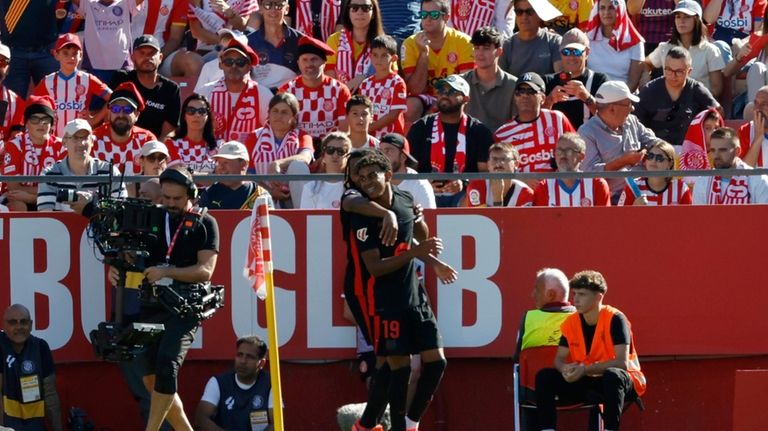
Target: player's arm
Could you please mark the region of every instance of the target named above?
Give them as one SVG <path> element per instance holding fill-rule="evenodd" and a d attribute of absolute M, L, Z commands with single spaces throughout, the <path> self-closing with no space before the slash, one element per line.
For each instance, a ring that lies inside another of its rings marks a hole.
<path fill-rule="evenodd" d="M 361 253 L 362 259 L 369 273 L 376 278 L 396 271 L 409 263 L 412 259 L 417 258 L 424 260 L 428 259 L 430 254 L 438 254 L 442 247 L 441 239 L 432 237 L 394 256 L 382 258 L 378 248 L 372 248 Z"/>
<path fill-rule="evenodd" d="M 359 194 L 350 194 L 342 199 L 342 208 L 348 212 L 382 219 L 382 227 L 379 233 L 379 238 L 383 244 L 389 246 L 394 245 L 397 237 L 398 229 L 397 217 L 393 211 L 389 210 Z"/>
<path fill-rule="evenodd" d="M 201 250 L 197 252 L 197 264 L 186 267 L 167 267 L 155 266 L 147 268 L 144 272 L 145 276 L 151 284 L 166 277 L 185 283 L 198 283 L 210 281 L 216 265 L 218 253 L 216 250 L 210 250 Z"/>
<path fill-rule="evenodd" d="M 57 393 L 55 379 L 55 374 L 53 373 L 43 379 L 43 393 L 45 414 L 50 424 L 53 431 L 64 431 L 62 419 L 60 401 Z"/>
<path fill-rule="evenodd" d="M 195 425 L 195 429 L 199 431 L 226 431 L 215 423 L 211 418 L 215 416 L 217 412 L 217 407 L 207 401 L 201 400 L 198 404 L 195 413 L 194 419 Z"/>

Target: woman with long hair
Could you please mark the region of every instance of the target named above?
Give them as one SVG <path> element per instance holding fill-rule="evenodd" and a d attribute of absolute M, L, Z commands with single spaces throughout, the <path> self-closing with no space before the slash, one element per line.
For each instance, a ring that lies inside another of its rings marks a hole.
<path fill-rule="evenodd" d="M 344 83 L 354 92 L 364 78 L 373 73 L 370 57 L 370 43 L 378 36 L 384 34 L 381 21 L 381 17 L 378 0 L 349 0 L 344 4 L 341 14 L 342 29 L 332 34 L 328 39 L 327 43 L 336 53 L 328 57 L 326 65 L 326 74 Z"/>
<path fill-rule="evenodd" d="M 317 180 L 305 183 L 301 199 L 301 208 L 316 209 L 338 209 L 340 206 L 341 198 L 344 191 L 344 181 L 333 181 Z M 347 161 L 347 156 L 351 149 L 351 142 L 349 138 L 345 133 L 339 132 L 332 132 L 325 136 L 322 142 L 322 163 L 324 166 L 324 172 L 330 174 L 341 174 L 345 172 Z"/>
<path fill-rule="evenodd" d="M 213 173 L 215 165 L 213 157 L 216 153 L 219 144 L 213 134 L 213 122 L 210 104 L 205 96 L 194 93 L 184 100 L 181 110 L 182 116 L 179 127 L 169 135 L 165 143 L 171 155 L 171 160 L 182 163 L 197 174 L 204 173 L 208 174 Z"/>
<path fill-rule="evenodd" d="M 680 46 L 689 51 L 692 59 L 692 70 L 690 78 L 697 80 L 707 87 L 715 98 L 719 97 L 723 88 L 723 71 L 725 63 L 718 48 L 706 38 L 707 29 L 701 18 L 701 7 L 696 2 L 687 1 L 681 2 L 673 12 L 674 24 L 669 42 L 662 42 L 645 60 L 647 65 L 652 68 L 663 68 L 667 53 L 673 46 Z"/>
<path fill-rule="evenodd" d="M 692 201 L 692 195 L 690 190 L 683 180 L 670 177 L 649 176 L 635 179 L 627 178 L 627 185 L 619 200 L 618 206 L 638 205 L 642 206 L 649 205 L 663 206 L 672 205 L 690 205 Z M 645 169 L 650 172 L 656 171 L 673 170 L 675 161 L 675 149 L 669 142 L 658 140 L 648 148 L 643 160 Z"/>

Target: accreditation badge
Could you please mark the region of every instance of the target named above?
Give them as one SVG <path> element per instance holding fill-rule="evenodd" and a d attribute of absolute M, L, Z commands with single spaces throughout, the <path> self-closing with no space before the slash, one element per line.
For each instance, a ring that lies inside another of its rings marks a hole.
<path fill-rule="evenodd" d="M 20 383 L 22 395 L 22 403 L 28 403 L 40 400 L 41 399 L 40 388 L 39 382 L 38 375 L 31 375 L 29 376 L 25 376 L 20 378 Z"/>
<path fill-rule="evenodd" d="M 250 411 L 250 417 L 251 431 L 262 431 L 266 429 L 269 424 L 268 417 L 268 412 L 265 410 L 260 410 L 256 411 Z"/>

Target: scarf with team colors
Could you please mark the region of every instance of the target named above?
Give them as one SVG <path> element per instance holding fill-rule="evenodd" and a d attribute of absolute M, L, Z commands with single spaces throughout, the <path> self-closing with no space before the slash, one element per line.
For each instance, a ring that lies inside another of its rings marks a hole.
<path fill-rule="evenodd" d="M 493 21 L 495 6 L 495 1 L 487 0 L 452 0 L 450 20 L 454 28 L 466 34 L 471 35 L 479 28 L 486 26 L 493 25 Z"/>
<path fill-rule="evenodd" d="M 715 108 L 711 108 L 698 113 L 691 122 L 684 139 L 680 156 L 679 164 L 680 170 L 697 170 L 710 169 L 710 165 L 707 153 L 706 144 L 706 132 L 704 129 L 704 120 L 711 111 L 717 116 L 718 123 L 718 127 L 723 127 L 724 123 L 723 119 Z"/>
<path fill-rule="evenodd" d="M 611 37 L 607 43 L 617 51 L 622 51 L 644 41 L 644 39 L 640 34 L 633 24 L 627 11 L 626 5 L 624 0 L 611 0 L 617 15 Z M 597 40 L 598 35 L 602 33 L 602 27 L 599 15 L 599 0 L 593 7 L 586 28 L 586 32 L 590 40 Z"/>
<path fill-rule="evenodd" d="M 433 172 L 445 172 L 445 161 L 446 149 L 444 131 L 439 112 L 435 117 L 433 123 L 431 137 L 431 164 Z M 464 172 L 466 160 L 466 139 L 468 116 L 462 115 L 460 120 L 454 159 L 454 171 L 459 172 Z"/>
<path fill-rule="evenodd" d="M 214 116 L 214 134 L 217 139 L 244 141 L 245 136 L 261 126 L 261 113 L 259 109 L 259 94 L 257 82 L 249 79 L 246 87 L 240 94 L 232 110 L 231 95 L 227 88 L 223 77 L 215 85 L 211 94 L 211 110 Z"/>
<path fill-rule="evenodd" d="M 227 26 L 227 19 L 222 15 L 214 11 L 204 9 L 201 7 L 195 7 L 190 3 L 188 7 L 188 18 L 197 20 L 202 24 L 205 29 L 215 32 L 219 29 Z M 249 16 L 250 14 L 259 10 L 258 0 L 229 0 L 229 5 L 237 15 L 244 16 Z"/>
<path fill-rule="evenodd" d="M 330 35 L 335 32 L 335 28 L 339 15 L 341 4 L 341 0 L 323 0 L 320 13 L 321 33 L 323 40 L 327 40 Z M 307 35 L 313 35 L 313 15 L 311 7 L 312 0 L 297 0 L 296 9 L 296 29 Z"/>
<path fill-rule="evenodd" d="M 723 179 L 720 175 L 710 178 L 710 192 L 708 198 L 708 204 L 713 205 L 727 205 L 750 204 L 749 176 L 734 176 L 730 178 L 727 185 L 723 187 Z M 750 169 L 750 167 L 740 160 L 736 159 L 734 165 L 734 169 Z"/>
<path fill-rule="evenodd" d="M 370 54 L 370 48 L 367 43 L 360 56 L 356 61 L 354 58 L 354 44 L 352 32 L 344 29 L 340 33 L 339 44 L 337 54 L 337 62 L 335 67 L 335 71 L 337 79 L 345 84 L 354 77 L 364 75 L 371 65 Z"/>
<path fill-rule="evenodd" d="M 291 129 L 284 137 L 281 144 L 278 146 L 274 138 L 274 134 L 268 122 L 265 126 L 255 131 L 255 143 L 252 150 L 251 159 L 257 174 L 266 174 L 269 164 L 275 160 L 286 158 L 296 154 L 301 150 L 299 139 L 300 130 L 296 128 Z"/>

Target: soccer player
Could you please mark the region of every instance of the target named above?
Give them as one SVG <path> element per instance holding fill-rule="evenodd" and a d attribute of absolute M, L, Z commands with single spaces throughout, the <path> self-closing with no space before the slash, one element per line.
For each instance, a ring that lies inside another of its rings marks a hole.
<path fill-rule="evenodd" d="M 375 71 L 374 75 L 367 78 L 360 84 L 359 93 L 372 101 L 372 111 L 373 116 L 370 130 L 379 139 L 390 132 L 404 134 L 404 115 L 406 108 L 407 92 L 406 83 L 399 75 L 395 69 L 398 60 L 397 51 L 397 42 L 391 36 L 382 35 L 373 39 L 371 43 L 371 62 Z"/>

